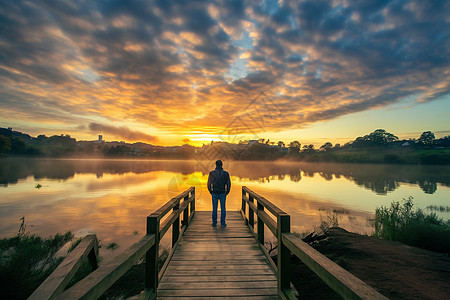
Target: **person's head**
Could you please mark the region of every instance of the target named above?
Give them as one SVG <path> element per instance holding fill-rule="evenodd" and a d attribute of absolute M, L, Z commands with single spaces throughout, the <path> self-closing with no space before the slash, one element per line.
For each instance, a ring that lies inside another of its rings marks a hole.
<path fill-rule="evenodd" d="M 216 164 L 216 168 L 220 168 L 218 169 L 222 168 L 223 164 L 221 160 L 218 160 L 214 163 Z"/>

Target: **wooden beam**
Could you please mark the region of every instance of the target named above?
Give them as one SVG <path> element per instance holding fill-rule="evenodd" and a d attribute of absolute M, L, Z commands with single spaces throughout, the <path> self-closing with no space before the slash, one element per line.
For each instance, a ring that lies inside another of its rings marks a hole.
<path fill-rule="evenodd" d="M 284 233 L 282 236 L 283 244 L 291 250 L 300 260 L 320 277 L 324 282 L 345 299 L 381 299 L 386 300 L 387 298 L 365 283 L 347 271 L 342 268 L 332 261 L 291 233 Z"/>
<path fill-rule="evenodd" d="M 278 227 L 277 236 L 278 244 L 277 267 L 278 270 L 277 275 L 278 285 L 278 289 L 279 295 L 287 291 L 290 291 L 290 265 L 291 255 L 290 251 L 282 242 L 282 237 L 283 233 L 290 233 L 290 216 L 288 215 L 284 216 L 279 214 L 277 222 Z"/>
<path fill-rule="evenodd" d="M 62 293 L 73 277 L 85 261 L 89 261 L 89 257 L 95 256 L 95 260 L 98 254 L 98 241 L 95 235 L 87 235 L 77 246 L 60 264 L 51 274 L 33 293 L 28 299 L 30 300 L 53 299 L 58 295 Z M 94 266 L 93 264 L 93 269 L 97 268 L 96 261 Z"/>
<path fill-rule="evenodd" d="M 258 211 L 258 215 L 264 223 L 274 235 L 275 236 L 277 236 L 277 226 L 276 221 L 271 218 L 265 211 Z"/>
<path fill-rule="evenodd" d="M 155 235 L 145 235 L 142 239 L 131 246 L 115 258 L 115 259 L 104 265 L 58 296 L 56 299 L 60 300 L 71 299 L 97 299 L 135 264 L 141 259 L 148 249 L 154 245 L 155 241 Z"/>
<path fill-rule="evenodd" d="M 254 198 L 261 202 L 262 205 L 273 214 L 274 214 L 275 217 L 278 217 L 280 215 L 287 215 L 284 211 L 279 208 L 268 200 L 262 196 L 249 189 L 248 187 L 244 186 L 243 185 L 242 189 Z"/>

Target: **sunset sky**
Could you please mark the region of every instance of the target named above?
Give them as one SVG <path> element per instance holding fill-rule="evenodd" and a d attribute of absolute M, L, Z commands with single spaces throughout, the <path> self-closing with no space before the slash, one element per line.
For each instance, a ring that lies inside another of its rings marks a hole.
<path fill-rule="evenodd" d="M 401 138 L 417 138 L 421 132 L 430 130 L 438 137 L 450 135 L 450 1 L 441 0 L 393 1 L 229 1 L 136 1 L 12 0 L 0 2 L 0 127 L 8 127 L 33 135 L 69 134 L 79 140 L 95 140 L 100 133 L 107 140 L 141 141 L 159 145 L 181 145 L 186 138 L 195 146 L 213 140 L 233 142 L 248 139 L 268 138 L 272 141 L 311 143 L 319 146 L 325 142 L 344 143 L 382 127 Z"/>

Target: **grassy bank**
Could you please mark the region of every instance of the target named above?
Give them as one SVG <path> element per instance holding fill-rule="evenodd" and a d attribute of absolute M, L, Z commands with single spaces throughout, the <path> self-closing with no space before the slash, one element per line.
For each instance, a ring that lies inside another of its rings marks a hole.
<path fill-rule="evenodd" d="M 0 299 L 26 299 L 53 271 L 63 259 L 65 257 L 56 257 L 55 254 L 60 250 L 62 246 L 73 239 L 73 235 L 70 231 L 63 234 L 58 234 L 45 238 L 25 233 L 19 233 L 16 237 L 0 239 Z"/>
<path fill-rule="evenodd" d="M 375 216 L 375 236 L 383 239 L 401 242 L 413 246 L 437 252 L 450 253 L 450 221 L 445 222 L 434 213 L 427 214 L 420 209 L 414 209 L 411 197 L 401 202 L 393 202 L 390 207 L 381 207 L 376 209 Z"/>
<path fill-rule="evenodd" d="M 311 162 L 330 162 L 353 163 L 382 163 L 405 164 L 409 164 L 446 165 L 450 164 L 450 149 L 412 149 L 391 148 L 383 149 L 370 149 L 348 150 L 329 151 L 305 153 L 300 153 L 296 159 Z"/>

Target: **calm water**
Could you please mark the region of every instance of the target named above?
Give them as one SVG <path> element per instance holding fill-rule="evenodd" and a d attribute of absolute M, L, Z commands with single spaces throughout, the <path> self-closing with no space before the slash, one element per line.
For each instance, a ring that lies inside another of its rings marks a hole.
<path fill-rule="evenodd" d="M 103 245 L 116 241 L 120 245 L 116 252 L 123 250 L 145 234 L 145 217 L 176 195 L 192 185 L 196 187 L 196 210 L 211 210 L 210 197 L 205 187 L 209 170 L 213 168 L 213 162 L 181 161 L 95 160 L 17 159 L 0 159 L 0 238 L 16 235 L 20 223 L 18 218 L 25 217 L 28 232 L 44 235 L 51 235 L 69 230 L 80 236 L 93 232 L 97 234 Z M 377 207 L 412 196 L 416 207 L 425 209 L 431 205 L 450 207 L 450 167 L 401 165 L 333 164 L 254 162 L 225 162 L 224 168 L 230 172 L 232 179 L 232 189 L 227 201 L 228 210 L 240 210 L 241 186 L 247 186 L 271 201 L 291 215 L 292 229 L 299 232 L 312 229 L 320 224 L 321 218 L 325 218 L 328 210 L 338 211 L 340 225 L 352 232 L 371 233 L 370 221 Z M 436 212 L 445 219 L 449 219 L 450 212 Z"/>

